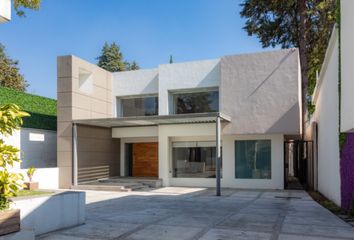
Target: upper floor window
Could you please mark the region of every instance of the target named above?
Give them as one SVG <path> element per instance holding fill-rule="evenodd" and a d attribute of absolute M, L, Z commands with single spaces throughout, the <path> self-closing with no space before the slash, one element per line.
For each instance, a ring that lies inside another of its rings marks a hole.
<path fill-rule="evenodd" d="M 173 103 L 173 114 L 198 113 L 211 112 L 215 112 L 219 111 L 219 94 L 218 90 L 211 90 L 207 91 L 190 92 L 176 93 L 172 93 Z"/>
<path fill-rule="evenodd" d="M 120 99 L 120 109 L 118 109 L 118 111 L 119 115 L 123 117 L 138 116 L 145 116 L 158 115 L 158 97 L 156 96 L 145 96 L 145 97 L 123 98 Z"/>

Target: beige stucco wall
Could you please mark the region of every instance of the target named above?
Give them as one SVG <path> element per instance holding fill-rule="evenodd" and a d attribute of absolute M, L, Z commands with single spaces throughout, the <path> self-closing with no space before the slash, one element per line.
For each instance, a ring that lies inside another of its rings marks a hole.
<path fill-rule="evenodd" d="M 113 176 L 120 176 L 120 138 L 112 138 L 111 128 L 105 128 L 86 126 L 77 126 L 78 158 L 78 181 L 80 182 L 102 178 L 105 178 Z"/>
<path fill-rule="evenodd" d="M 69 188 L 72 184 L 72 120 L 96 118 L 105 118 L 112 117 L 112 74 L 94 65 L 74 56 L 63 56 L 57 58 L 57 97 L 58 101 L 57 105 L 58 123 L 57 136 L 58 152 L 59 182 L 60 188 Z M 85 84 L 80 86 L 80 81 L 83 79 L 82 76 L 86 76 L 87 80 Z"/>

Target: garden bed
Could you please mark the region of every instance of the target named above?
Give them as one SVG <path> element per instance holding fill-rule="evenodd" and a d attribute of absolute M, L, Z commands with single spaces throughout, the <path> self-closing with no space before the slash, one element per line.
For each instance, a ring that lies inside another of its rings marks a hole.
<path fill-rule="evenodd" d="M 322 193 L 312 191 L 308 191 L 309 195 L 317 202 L 337 216 L 354 227 L 354 200 L 352 204 L 352 209 L 349 213 L 344 211 L 338 206 L 334 203 L 321 194 Z"/>

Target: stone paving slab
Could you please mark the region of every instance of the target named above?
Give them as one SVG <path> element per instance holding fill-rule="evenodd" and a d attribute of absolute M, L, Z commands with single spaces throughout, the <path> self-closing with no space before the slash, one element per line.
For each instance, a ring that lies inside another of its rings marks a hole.
<path fill-rule="evenodd" d="M 271 234 L 267 233 L 257 232 L 252 232 L 236 230 L 228 229 L 211 229 L 201 237 L 200 240 L 236 240 L 234 239 L 241 240 L 270 240 L 271 238 Z"/>
<path fill-rule="evenodd" d="M 173 240 L 173 239 L 186 240 L 190 239 L 200 231 L 201 231 L 201 228 L 180 226 L 173 226 L 155 225 L 151 225 L 130 235 L 125 238 L 125 239 L 134 240 L 164 240 L 168 239 Z"/>
<path fill-rule="evenodd" d="M 200 239 L 205 240 L 228 240 L 232 239 L 249 240 L 263 239 L 270 240 L 315 240 L 324 239 L 347 240 L 354 239 L 354 228 L 340 219 L 311 199 L 305 191 L 279 191 L 223 189 L 220 197 L 215 197 L 215 189 L 195 188 L 162 188 L 151 191 L 123 193 L 115 192 L 104 192 L 86 191 L 86 224 L 81 226 L 51 233 L 36 238 L 39 239 L 52 239 L 67 240 L 98 239 L 165 240 L 179 240 L 183 239 L 194 240 Z"/>

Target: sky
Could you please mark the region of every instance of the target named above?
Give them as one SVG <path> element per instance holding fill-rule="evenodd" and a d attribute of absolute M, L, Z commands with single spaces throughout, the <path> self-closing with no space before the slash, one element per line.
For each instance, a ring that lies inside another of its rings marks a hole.
<path fill-rule="evenodd" d="M 19 18 L 12 12 L 12 21 L 0 25 L 0 43 L 6 46 L 7 54 L 12 58 L 18 60 L 21 72 L 30 85 L 27 92 L 56 99 L 56 62 L 57 56 L 66 55 L 75 55 L 92 63 L 96 63 L 102 47 L 105 42 L 115 42 L 120 45 L 124 58 L 129 61 L 135 60 L 142 68 L 153 68 L 169 61 L 169 56 L 172 54 L 174 62 L 179 62 L 218 58 L 224 55 L 264 51 L 256 37 L 249 37 L 243 28 L 245 20 L 240 17 L 239 13 L 241 9 L 239 5 L 243 0 L 43 0 L 39 11 L 27 11 L 25 18 Z"/>

